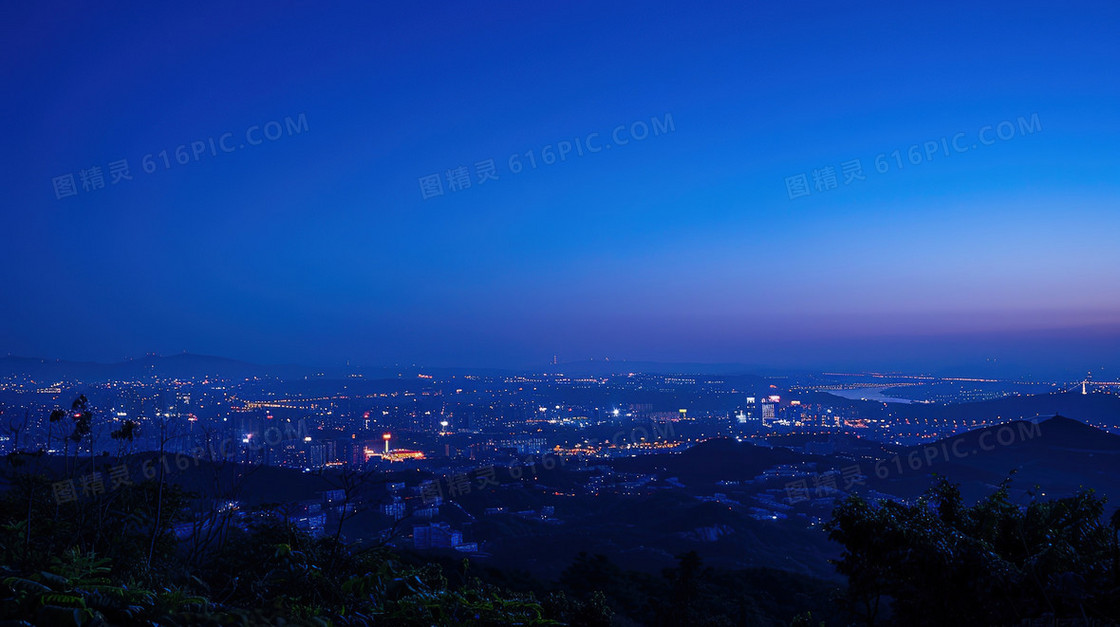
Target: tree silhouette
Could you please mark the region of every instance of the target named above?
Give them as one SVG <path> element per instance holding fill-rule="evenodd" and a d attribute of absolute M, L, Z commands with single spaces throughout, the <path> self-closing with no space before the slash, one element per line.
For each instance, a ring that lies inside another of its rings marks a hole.
<path fill-rule="evenodd" d="M 888 501 L 872 504 L 855 495 L 838 505 L 826 527 L 831 538 L 845 547 L 841 558 L 835 562 L 838 572 L 848 577 L 847 606 L 865 624 L 932 625 L 961 624 L 1004 624 L 1029 620 L 1093 619 L 1113 622 L 1120 614 L 1120 601 L 1117 597 L 1116 533 L 1103 522 L 1104 501 L 1088 489 L 1066 498 L 1044 501 L 1035 496 L 1024 506 L 1015 505 L 1009 498 L 1009 478 L 992 494 L 969 507 L 963 504 L 958 486 L 942 479 L 913 504 Z"/>

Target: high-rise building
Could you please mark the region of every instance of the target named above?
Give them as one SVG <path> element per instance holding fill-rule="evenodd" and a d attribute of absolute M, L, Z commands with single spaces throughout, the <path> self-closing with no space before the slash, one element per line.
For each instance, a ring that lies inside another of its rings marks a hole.
<path fill-rule="evenodd" d="M 309 448 L 309 459 L 311 467 L 321 467 L 338 461 L 337 448 L 336 442 L 332 440 L 326 440 L 313 444 Z"/>

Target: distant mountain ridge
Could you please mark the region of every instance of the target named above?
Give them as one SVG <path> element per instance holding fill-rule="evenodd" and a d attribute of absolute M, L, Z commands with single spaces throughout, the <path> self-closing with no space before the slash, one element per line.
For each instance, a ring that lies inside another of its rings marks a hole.
<path fill-rule="evenodd" d="M 46 383 L 59 380 L 78 380 L 88 382 L 137 379 L 157 375 L 163 378 L 177 378 L 190 379 L 206 377 L 225 379 L 265 378 L 269 377 L 287 380 L 311 378 L 342 379 L 353 376 L 377 379 L 415 378 L 418 373 L 447 375 L 468 373 L 481 375 L 500 376 L 512 375 L 515 371 L 488 368 L 470 369 L 425 367 L 416 365 L 373 367 L 345 366 L 321 367 L 293 364 L 264 365 L 222 357 L 184 352 L 172 355 L 150 355 L 110 363 L 83 361 L 53 360 L 8 355 L 0 358 L 0 376 L 27 376 Z"/>
<path fill-rule="evenodd" d="M 1054 416 L 1071 416 L 1090 424 L 1111 427 L 1120 425 L 1120 395 L 1096 392 L 1081 395 L 1080 391 L 1062 391 L 1043 394 L 1027 395 L 1015 395 L 982 401 L 948 404 L 933 403 L 887 404 L 877 401 L 847 399 L 823 392 L 801 392 L 795 396 L 804 403 L 825 403 L 833 406 L 850 407 L 869 417 L 885 418 L 889 412 L 916 419 L 999 422 L 1048 418 Z"/>
<path fill-rule="evenodd" d="M 778 372 L 789 373 L 788 369 L 780 371 L 762 366 L 734 363 L 657 362 L 601 359 L 565 362 L 539 367 L 538 370 L 580 376 L 605 376 L 630 372 L 649 374 L 664 374 L 725 376 L 732 375 L 766 375 Z"/>
<path fill-rule="evenodd" d="M 918 417 L 933 417 L 953 419 L 981 418 L 989 420 L 1000 419 L 1029 419 L 1037 417 L 1061 415 L 1082 418 L 1092 417 L 1097 418 L 1120 417 L 1120 395 L 1098 393 L 1082 394 L 1078 392 L 1055 392 L 1048 394 L 1010 396 L 984 401 L 947 405 L 936 405 L 918 404 L 907 407 Z"/>
<path fill-rule="evenodd" d="M 302 372 L 312 369 L 295 366 L 263 366 L 222 357 L 184 353 L 167 356 L 152 355 L 111 363 L 41 359 L 13 356 L 0 357 L 0 376 L 15 376 L 22 375 L 45 381 L 65 379 L 77 379 L 87 381 L 125 380 L 153 376 L 191 378 L 211 376 L 226 378 L 303 376 Z"/>

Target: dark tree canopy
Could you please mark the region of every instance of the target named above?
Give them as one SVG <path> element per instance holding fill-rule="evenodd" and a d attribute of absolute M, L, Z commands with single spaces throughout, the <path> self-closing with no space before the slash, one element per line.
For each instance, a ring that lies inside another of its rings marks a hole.
<path fill-rule="evenodd" d="M 1036 498 L 1024 506 L 1009 501 L 1007 480 L 990 496 L 971 506 L 964 505 L 958 486 L 941 479 L 921 498 L 911 504 L 886 501 L 875 504 L 853 495 L 836 508 L 827 527 L 831 538 L 844 546 L 844 554 L 835 566 L 849 580 L 848 608 L 867 624 L 925 625 L 1020 624 L 1023 620 L 1050 619 L 1093 619 L 1110 624 L 1120 618 L 1117 572 L 1118 547 L 1116 529 L 1105 522 L 1105 502 L 1088 489 L 1066 498 L 1047 500 Z"/>

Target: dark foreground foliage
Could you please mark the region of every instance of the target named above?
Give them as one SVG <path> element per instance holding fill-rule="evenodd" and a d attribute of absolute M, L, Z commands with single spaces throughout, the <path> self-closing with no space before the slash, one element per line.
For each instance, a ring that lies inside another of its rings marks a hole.
<path fill-rule="evenodd" d="M 705 567 L 694 552 L 678 556 L 678 564 L 659 575 L 622 570 L 603 556 L 580 555 L 557 582 L 540 582 L 527 575 L 473 565 L 467 560 L 397 553 L 381 545 L 349 545 L 332 536 L 315 538 L 291 526 L 280 510 L 262 509 L 232 525 L 215 500 L 188 493 L 156 474 L 107 489 L 85 491 L 76 501 L 60 503 L 53 484 L 59 477 L 34 454 L 9 456 L 4 462 L 7 487 L 0 495 L 0 620 L 13 625 L 375 625 L 570 625 L 594 627 L 613 625 L 786 625 L 808 609 L 827 614 L 832 603 L 833 585 L 772 570 L 722 571 Z M 94 467 L 107 476 L 116 460 L 87 457 L 67 460 L 64 473 L 77 479 Z M 211 508 L 207 517 L 192 529 L 191 539 L 176 538 L 174 524 L 198 519 L 200 502 Z"/>
<path fill-rule="evenodd" d="M 6 461 L 8 486 L 0 498 L 0 619 L 14 625 L 373 625 L 510 625 L 609 624 L 609 609 L 558 595 L 540 601 L 531 593 L 510 593 L 473 576 L 452 587 L 436 565 L 404 563 L 384 547 L 350 548 L 331 537 L 314 539 L 269 512 L 258 512 L 244 528 L 227 524 L 202 551 L 195 544 L 175 539 L 173 524 L 189 517 L 194 496 L 154 477 L 87 495 L 75 502 L 59 503 L 46 475 L 19 471 L 35 457 L 10 456 Z"/>
<path fill-rule="evenodd" d="M 971 506 L 964 505 L 958 486 L 941 479 L 917 502 L 908 504 L 886 501 L 874 505 L 858 497 L 850 497 L 836 508 L 828 528 L 831 537 L 846 549 L 836 568 L 850 580 L 846 602 L 853 616 L 866 625 L 1113 625 L 1120 623 L 1120 511 L 1106 520 L 1104 501 L 1088 489 L 1068 498 L 1048 500 L 1037 497 L 1023 507 L 1010 502 L 1007 480 L 991 495 Z"/>

